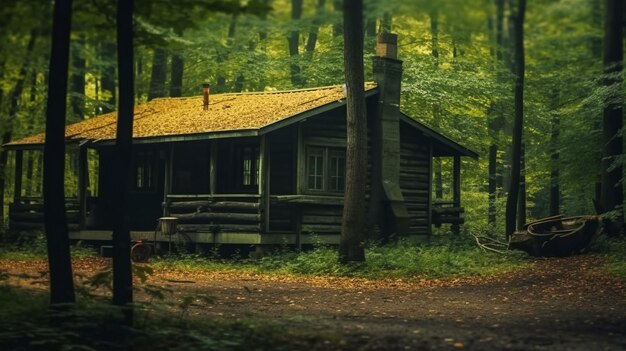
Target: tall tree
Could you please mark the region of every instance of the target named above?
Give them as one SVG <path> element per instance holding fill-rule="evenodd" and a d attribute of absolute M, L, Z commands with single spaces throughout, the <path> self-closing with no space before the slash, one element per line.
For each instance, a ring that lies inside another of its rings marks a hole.
<path fill-rule="evenodd" d="M 623 222 L 623 188 L 621 183 L 623 176 L 621 163 L 616 162 L 616 158 L 623 154 L 623 140 L 621 136 L 623 121 L 623 90 L 622 86 L 623 46 L 623 0 L 606 0 L 605 5 L 604 39 L 603 46 L 603 60 L 604 74 L 603 85 L 608 88 L 611 93 L 606 99 L 604 103 L 602 128 L 604 147 L 602 157 L 601 198 L 600 204 L 603 211 L 617 211 L 618 222 Z"/>
<path fill-rule="evenodd" d="M 431 53 L 435 69 L 438 69 L 439 65 L 439 30 L 438 9 L 434 8 L 430 13 L 431 48 Z M 437 157 L 433 162 L 434 170 L 434 177 L 435 199 L 441 200 L 443 197 L 442 168 L 441 158 Z M 438 131 L 440 127 L 441 107 L 437 102 L 432 105 L 433 125 Z"/>
<path fill-rule="evenodd" d="M 498 184 L 498 161 L 497 157 L 498 151 L 498 135 L 503 127 L 503 103 L 498 99 L 493 103 L 488 122 L 488 132 L 490 136 L 490 142 L 488 160 L 489 164 L 488 169 L 488 199 L 489 203 L 488 212 L 488 223 L 494 227 L 496 224 L 496 203 Z M 495 26 L 494 30 L 495 34 L 494 57 L 495 55 L 494 67 L 496 72 L 496 83 L 501 83 L 503 79 L 503 75 L 501 72 L 501 67 L 503 59 L 503 44 L 504 0 L 494 0 L 495 8 Z"/>
<path fill-rule="evenodd" d="M 24 88 L 27 71 L 38 33 L 37 29 L 32 29 L 26 49 L 26 55 L 19 71 L 17 80 L 9 95 L 9 103 L 8 118 L 4 124 L 4 131 L 2 135 L 2 144 L 8 143 L 12 138 L 14 123 L 19 107 L 19 100 Z M 4 198 L 6 183 L 6 172 L 8 160 L 8 152 L 4 149 L 0 149 L 0 226 L 2 226 L 4 219 Z"/>
<path fill-rule="evenodd" d="M 365 213 L 365 194 L 367 158 L 367 122 L 364 89 L 364 75 L 363 52 L 364 42 L 363 29 L 363 0 L 344 0 L 343 6 L 344 52 L 344 61 L 347 107 L 346 179 L 341 239 L 340 240 L 339 255 L 341 263 L 365 261 L 363 242 Z"/>
<path fill-rule="evenodd" d="M 525 150 L 525 144 L 522 142 L 520 154 L 520 173 L 519 190 L 517 208 L 517 222 L 516 229 L 521 229 L 526 222 L 526 213 L 527 209 L 526 204 L 526 164 L 525 157 L 526 159 Z"/>
<path fill-rule="evenodd" d="M 514 98 L 515 108 L 511 160 L 511 178 L 506 205 L 506 214 L 505 233 L 507 238 L 515 231 L 516 225 L 516 215 L 518 198 L 520 187 L 520 175 L 523 127 L 524 80 L 525 68 L 524 45 L 524 21 L 526 5 L 526 0 L 511 0 L 511 7 L 513 23 L 513 43 L 515 75 L 515 85 Z"/>
<path fill-rule="evenodd" d="M 71 91 L 70 100 L 72 111 L 72 122 L 77 122 L 84 119 L 85 106 L 84 108 L 85 100 L 85 77 L 86 61 L 81 51 L 85 43 L 84 37 L 80 37 L 71 48 L 71 61 L 73 70 L 70 78 L 71 84 Z"/>
<path fill-rule="evenodd" d="M 182 95 L 183 76 L 184 70 L 184 65 L 183 56 L 179 50 L 172 53 L 171 60 L 171 69 L 170 82 L 169 93 L 170 97 L 181 97 Z M 182 31 L 178 30 L 176 34 L 182 38 Z"/>
<path fill-rule="evenodd" d="M 102 91 L 109 93 L 108 97 L 105 101 L 106 104 L 102 107 L 102 112 L 104 113 L 113 111 L 115 109 L 116 101 L 115 67 L 114 63 L 116 51 L 115 44 L 106 41 L 101 44 L 100 51 L 100 60 L 105 63 L 102 68 L 100 87 Z"/>
<path fill-rule="evenodd" d="M 560 212 L 560 190 L 559 167 L 559 160 L 560 156 L 559 149 L 560 119 L 558 114 L 556 111 L 552 111 L 551 124 L 550 153 L 551 164 L 550 177 L 550 188 L 549 211 L 550 216 L 558 215 Z M 556 109 L 558 105 L 558 90 L 553 89 L 551 98 L 552 108 Z"/>
<path fill-rule="evenodd" d="M 162 48 L 155 48 L 153 55 L 152 66 L 150 82 L 148 96 L 148 100 L 160 97 L 164 97 L 166 93 L 165 88 L 166 76 L 167 56 L 167 52 Z"/>
<path fill-rule="evenodd" d="M 324 15 L 325 0 L 318 0 L 316 10 L 315 16 L 312 22 L 305 48 L 306 56 L 309 61 L 312 59 L 314 53 L 318 38 L 319 28 L 322 19 Z"/>
<path fill-rule="evenodd" d="M 55 68 L 49 70 L 48 95 L 46 114 L 46 125 L 44 151 L 44 177 L 43 182 L 44 216 L 50 278 L 50 300 L 51 304 L 66 303 L 74 303 L 75 299 L 68 233 L 65 209 L 64 183 L 65 149 L 65 125 L 70 36 L 72 8 L 72 0 L 55 0 L 54 7 L 52 37 L 52 46 L 49 67 Z"/>
<path fill-rule="evenodd" d="M 299 64 L 299 39 L 300 34 L 299 30 L 295 29 L 299 24 L 295 24 L 301 20 L 303 5 L 303 0 L 291 0 L 291 6 L 292 4 L 291 12 L 292 28 L 289 33 L 288 40 L 289 53 L 291 62 L 290 63 L 291 82 L 294 87 L 300 87 L 303 85 L 303 81 L 301 72 L 301 68 Z"/>
<path fill-rule="evenodd" d="M 113 301 L 116 305 L 129 307 L 125 310 L 128 324 L 132 324 L 132 311 L 129 305 L 133 302 L 132 281 L 132 274 L 130 256 L 130 243 L 129 216 L 127 196 L 129 192 L 131 175 L 132 132 L 133 125 L 134 103 L 133 40 L 133 0 L 118 1 L 117 14 L 118 79 L 119 83 L 119 102 L 117 124 L 116 147 L 116 189 L 120 189 L 115 194 L 116 199 L 114 209 L 115 213 L 113 227 Z"/>
<path fill-rule="evenodd" d="M 332 29 L 332 33 L 333 37 L 337 37 L 343 35 L 343 27 L 341 22 L 338 22 L 333 24 Z M 341 12 L 342 10 L 342 0 L 333 0 L 333 8 L 335 12 Z"/>

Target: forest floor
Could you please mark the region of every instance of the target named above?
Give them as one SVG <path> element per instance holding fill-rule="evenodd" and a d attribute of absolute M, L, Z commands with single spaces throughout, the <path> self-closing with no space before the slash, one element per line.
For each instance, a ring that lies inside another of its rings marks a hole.
<path fill-rule="evenodd" d="M 274 323 L 280 333 L 315 336 L 306 340 L 290 340 L 287 349 L 338 350 L 404 350 L 427 349 L 530 350 L 626 350 L 626 281 L 606 273 L 602 257 L 595 254 L 556 259 L 539 259 L 530 267 L 511 273 L 485 277 L 473 277 L 433 280 L 429 279 L 403 280 L 369 280 L 357 278 L 289 276 L 241 273 L 231 271 L 187 272 L 163 269 L 157 270 L 150 278 L 150 283 L 174 291 L 167 299 L 180 299 L 197 294 L 209 295 L 216 299 L 213 304 L 191 303 L 187 318 L 209 318 L 231 322 L 240 320 L 249 323 Z M 0 269 L 15 274 L 35 275 L 47 268 L 44 261 L 21 262 L 0 260 Z M 107 259 L 89 258 L 75 261 L 75 271 L 82 274 L 91 274 L 110 264 Z M 27 278 L 11 278 L 17 283 L 27 287 Z M 147 300 L 147 296 L 139 294 L 136 300 Z"/>

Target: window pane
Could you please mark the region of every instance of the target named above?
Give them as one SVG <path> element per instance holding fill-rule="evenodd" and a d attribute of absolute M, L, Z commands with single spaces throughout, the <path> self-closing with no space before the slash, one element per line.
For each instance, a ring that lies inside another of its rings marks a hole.
<path fill-rule="evenodd" d="M 255 149 L 256 153 L 256 161 L 254 169 L 255 169 L 255 174 L 253 179 L 253 183 L 254 185 L 258 185 L 259 178 L 259 174 L 260 156 L 260 152 L 259 148 L 257 148 Z"/>
<path fill-rule="evenodd" d="M 242 175 L 243 185 L 251 185 L 252 183 L 252 178 L 251 180 L 252 174 L 251 175 L 252 167 L 252 151 L 250 147 L 244 147 L 242 151 L 242 158 L 243 162 L 242 169 Z"/>
<path fill-rule="evenodd" d="M 331 150 L 329 153 L 329 191 L 344 191 L 345 175 L 345 155 L 343 151 L 337 150 Z"/>
<path fill-rule="evenodd" d="M 137 152 L 135 159 L 135 188 L 138 190 L 150 190 L 153 186 L 153 176 L 154 154 L 151 152 Z"/>
<path fill-rule="evenodd" d="M 307 185 L 309 189 L 314 190 L 323 190 L 324 188 L 323 179 L 324 181 L 324 166 L 323 168 L 324 156 L 323 158 L 324 150 L 321 148 L 308 148 L 307 151 L 308 154 L 307 159 Z"/>

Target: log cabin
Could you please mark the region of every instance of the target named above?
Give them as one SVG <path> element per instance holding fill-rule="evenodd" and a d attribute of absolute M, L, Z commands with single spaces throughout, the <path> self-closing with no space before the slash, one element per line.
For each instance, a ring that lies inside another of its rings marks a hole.
<path fill-rule="evenodd" d="M 209 87 L 205 85 L 202 97 L 160 98 L 138 105 L 134 112 L 132 186 L 129 196 L 132 238 L 153 238 L 162 242 L 172 240 L 157 226 L 161 217 L 177 217 L 177 233 L 189 244 L 305 244 L 314 242 L 339 243 L 345 178 L 346 100 L 340 85 L 300 90 L 213 94 L 209 96 Z M 395 35 L 387 34 L 379 37 L 373 64 L 375 83 L 365 83 L 368 132 L 367 199 L 367 225 L 370 237 L 383 240 L 391 236 L 417 237 L 430 235 L 433 224 L 451 223 L 456 232 L 463 220 L 460 198 L 460 157 L 477 158 L 477 154 L 400 112 L 402 61 L 397 59 L 397 40 Z M 111 239 L 112 193 L 121 189 L 113 189 L 116 124 L 117 114 L 112 112 L 66 126 L 67 149 L 76 153 L 78 167 L 77 196 L 67 200 L 67 212 L 71 239 L 107 241 Z M 22 182 L 23 154 L 24 150 L 43 150 L 44 134 L 38 134 L 10 142 L 4 146 L 15 153 L 15 195 L 9 211 L 10 230 L 43 229 L 42 199 L 23 196 Z M 434 204 L 432 196 L 433 157 L 453 157 L 453 202 Z M 97 155 L 97 189 L 97 193 L 88 192 L 87 151 Z"/>

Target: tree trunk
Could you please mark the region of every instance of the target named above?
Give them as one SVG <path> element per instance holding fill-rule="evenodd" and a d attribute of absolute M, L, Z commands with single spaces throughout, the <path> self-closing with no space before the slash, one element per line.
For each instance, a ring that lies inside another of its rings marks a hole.
<path fill-rule="evenodd" d="M 525 145 L 523 142 L 521 146 L 520 161 L 520 176 L 519 191 L 517 207 L 517 224 L 516 229 L 519 230 L 523 227 L 526 222 L 526 192 L 525 163 Z"/>
<path fill-rule="evenodd" d="M 171 64 L 171 71 L 169 93 L 170 97 L 181 97 L 182 95 L 183 78 L 184 70 L 184 62 L 180 51 L 172 53 Z M 176 32 L 181 38 L 182 36 L 182 32 Z"/>
<path fill-rule="evenodd" d="M 149 87 L 148 97 L 148 101 L 152 100 L 152 99 L 165 96 L 166 67 L 167 65 L 167 54 L 165 50 L 161 48 L 154 49 L 152 64 L 151 77 Z"/>
<path fill-rule="evenodd" d="M 101 59 L 107 62 L 102 71 L 100 88 L 101 92 L 105 91 L 110 94 L 109 98 L 105 100 L 106 105 L 102 107 L 101 113 L 105 113 L 110 112 L 114 110 L 116 105 L 116 95 L 115 72 L 115 66 L 112 62 L 114 61 L 116 53 L 116 48 L 114 44 L 107 42 L 103 42 L 101 49 Z"/>
<path fill-rule="evenodd" d="M 11 141 L 12 137 L 12 132 L 16 116 L 19 106 L 19 100 L 22 94 L 26 77 L 28 65 L 30 64 L 31 58 L 35 43 L 38 34 L 36 29 L 33 29 L 30 34 L 29 40 L 27 44 L 25 57 L 19 72 L 18 78 L 8 97 L 9 101 L 8 118 L 5 124 L 5 130 L 2 136 L 2 145 Z M 8 153 L 4 148 L 0 148 L 0 228 L 4 223 L 4 197 L 6 189 L 6 175 L 8 160 Z"/>
<path fill-rule="evenodd" d="M 226 78 L 220 68 L 222 63 L 228 60 L 229 53 L 232 48 L 236 31 L 237 25 L 238 15 L 239 14 L 235 13 L 231 15 L 231 20 L 229 24 L 227 36 L 227 45 L 224 52 L 217 52 L 217 61 L 218 65 L 217 82 L 215 92 L 222 92 L 226 91 Z"/>
<path fill-rule="evenodd" d="M 316 10 L 315 17 L 312 22 L 311 28 L 309 34 L 306 44 L 306 56 L 309 61 L 312 60 L 316 45 L 318 37 L 319 27 L 321 23 L 321 20 L 324 16 L 324 12 L 325 0 L 318 0 L 318 2 Z"/>
<path fill-rule="evenodd" d="M 332 34 L 335 38 L 343 35 L 343 26 L 341 22 L 340 21 L 335 23 L 334 23 L 332 27 Z M 333 0 L 333 8 L 335 12 L 341 12 L 342 10 L 342 0 Z"/>
<path fill-rule="evenodd" d="M 560 191 L 559 168 L 559 157 L 560 159 L 559 146 L 560 120 L 557 111 L 552 111 L 551 127 L 550 150 L 551 167 L 550 182 L 549 216 L 554 216 L 560 214 Z M 555 88 L 552 98 L 553 109 L 555 109 L 558 104 L 558 93 Z"/>
<path fill-rule="evenodd" d="M 384 33 L 390 33 L 392 30 L 392 17 L 390 13 L 386 11 L 380 21 L 380 28 L 379 32 Z"/>
<path fill-rule="evenodd" d="M 438 29 L 438 13 L 436 9 L 430 13 L 431 46 L 431 53 L 435 69 L 438 69 L 439 64 Z M 443 197 L 442 164 L 442 158 L 436 157 L 433 162 L 434 170 L 435 199 L 441 200 Z M 433 119 L 433 124 L 437 130 L 439 130 L 441 121 L 440 122 L 441 109 L 439 104 L 435 103 L 432 107 Z"/>
<path fill-rule="evenodd" d="M 496 183 L 497 161 L 497 145 L 494 143 L 492 143 L 489 148 L 489 166 L 488 172 L 489 172 L 488 195 L 488 224 L 494 227 L 496 226 L 496 199 L 497 187 Z"/>
<path fill-rule="evenodd" d="M 617 222 L 623 222 L 623 211 L 621 207 L 623 203 L 623 189 L 621 181 L 623 177 L 621 162 L 617 164 L 616 160 L 623 152 L 623 143 L 621 133 L 623 122 L 623 94 L 621 77 L 623 62 L 623 0 L 606 0 L 605 5 L 604 39 L 603 46 L 603 64 L 605 76 L 603 80 L 603 86 L 611 89 L 611 96 L 605 101 L 603 113 L 603 138 L 604 146 L 602 158 L 601 197 L 600 205 L 604 211 L 616 211 Z"/>
<path fill-rule="evenodd" d="M 69 122 L 77 122 L 84 119 L 85 107 L 85 75 L 86 61 L 80 51 L 85 44 L 84 38 L 79 38 L 71 50 L 72 74 L 70 79 L 71 83 L 71 89 L 70 102 L 72 110 L 72 120 Z"/>
<path fill-rule="evenodd" d="M 75 299 L 65 206 L 64 186 L 65 146 L 65 124 L 67 88 L 72 4 L 72 0 L 55 0 L 54 7 L 52 38 L 52 46 L 49 67 L 55 68 L 49 70 L 48 96 L 46 114 L 46 125 L 44 151 L 44 170 L 43 189 L 45 224 L 50 280 L 50 304 L 73 303 Z"/>
<path fill-rule="evenodd" d="M 523 107 L 524 97 L 523 93 L 525 68 L 524 47 L 523 39 L 524 35 L 523 29 L 526 3 L 526 0 L 517 0 L 516 9 L 512 8 L 515 12 L 512 16 L 514 21 L 513 26 L 514 57 L 515 67 L 515 92 L 514 96 L 515 104 L 515 110 L 511 158 L 511 178 L 506 206 L 506 219 L 505 232 L 507 240 L 515 230 L 516 224 L 516 210 L 519 192 L 523 123 Z"/>
<path fill-rule="evenodd" d="M 184 70 L 184 62 L 182 57 L 179 52 L 172 54 L 171 69 L 171 75 L 169 92 L 171 97 L 181 97 L 182 95 L 183 74 Z"/>
<path fill-rule="evenodd" d="M 498 160 L 497 156 L 498 148 L 498 136 L 504 125 L 503 106 L 502 102 L 496 99 L 493 103 L 490 110 L 488 125 L 488 131 L 491 143 L 489 150 L 489 155 L 488 178 L 489 178 L 488 191 L 489 204 L 488 211 L 488 223 L 495 227 L 497 219 L 496 210 L 496 204 L 498 185 L 502 188 L 502 173 L 498 174 Z M 493 52 L 494 56 L 494 70 L 496 70 L 496 83 L 500 84 L 503 80 L 503 76 L 500 72 L 502 60 L 503 40 L 504 0 L 494 0 L 496 17 L 495 22 L 494 35 L 495 39 Z"/>
<path fill-rule="evenodd" d="M 134 108 L 133 45 L 132 19 L 133 15 L 133 0 L 127 0 L 118 2 L 117 19 L 118 76 L 120 94 L 117 124 L 116 147 L 116 177 L 114 177 L 115 189 L 120 189 L 114 195 L 117 204 L 114 208 L 113 239 L 113 301 L 115 305 L 128 307 L 126 311 L 127 323 L 132 325 L 132 311 L 129 305 L 133 302 L 132 273 L 130 257 L 130 243 L 129 216 L 127 196 L 130 190 L 133 118 Z"/>
<path fill-rule="evenodd" d="M 588 5 L 588 10 L 591 16 L 591 25 L 599 33 L 601 33 L 603 26 L 603 12 L 602 14 L 603 5 L 602 4 L 603 0 L 589 0 Z M 599 207 L 601 207 L 602 169 L 602 151 L 599 151 L 596 180 L 594 191 L 595 207 L 597 215 L 601 213 Z M 602 38 L 599 34 L 598 35 L 590 36 L 589 47 L 592 58 L 596 61 L 602 61 L 603 48 L 602 45 Z M 595 130 L 602 130 L 602 122 L 601 111 L 599 108 L 596 115 L 590 116 L 593 120 Z M 598 144 L 602 145 L 603 141 L 603 137 L 600 133 Z"/>
<path fill-rule="evenodd" d="M 344 33 L 344 57 L 345 77 L 347 92 L 347 133 L 346 156 L 346 184 L 344 198 L 342 229 L 339 252 L 340 262 L 344 263 L 365 260 L 364 249 L 362 243 L 364 230 L 365 210 L 365 195 L 367 156 L 367 126 L 364 85 L 363 47 L 364 43 L 363 32 L 363 4 L 362 0 L 344 0 L 343 9 Z"/>
<path fill-rule="evenodd" d="M 26 171 L 26 180 L 27 180 L 25 192 L 27 196 L 32 196 L 34 187 L 33 186 L 34 165 L 35 159 L 35 155 L 32 151 L 27 154 Z M 31 106 L 34 106 L 37 96 L 37 72 L 33 72 L 31 78 L 30 96 L 30 100 Z M 35 117 L 34 113 L 31 113 L 29 117 L 27 129 L 27 135 L 32 135 L 34 131 Z"/>
<path fill-rule="evenodd" d="M 294 87 L 302 87 L 303 81 L 301 74 L 301 69 L 299 63 L 299 39 L 300 31 L 294 29 L 289 32 L 288 43 L 290 59 L 290 64 L 291 82 Z M 292 26 L 297 27 L 297 23 L 301 18 L 303 0 L 291 0 L 292 8 L 291 14 Z"/>
<path fill-rule="evenodd" d="M 266 40 L 267 38 L 267 32 L 265 28 L 263 26 L 263 29 L 259 31 L 259 40 L 262 42 Z M 266 23 L 268 11 L 267 10 L 263 10 L 260 15 L 260 18 L 263 20 L 264 24 Z M 271 0 L 260 0 L 262 5 L 267 9 L 270 8 L 271 2 Z"/>

